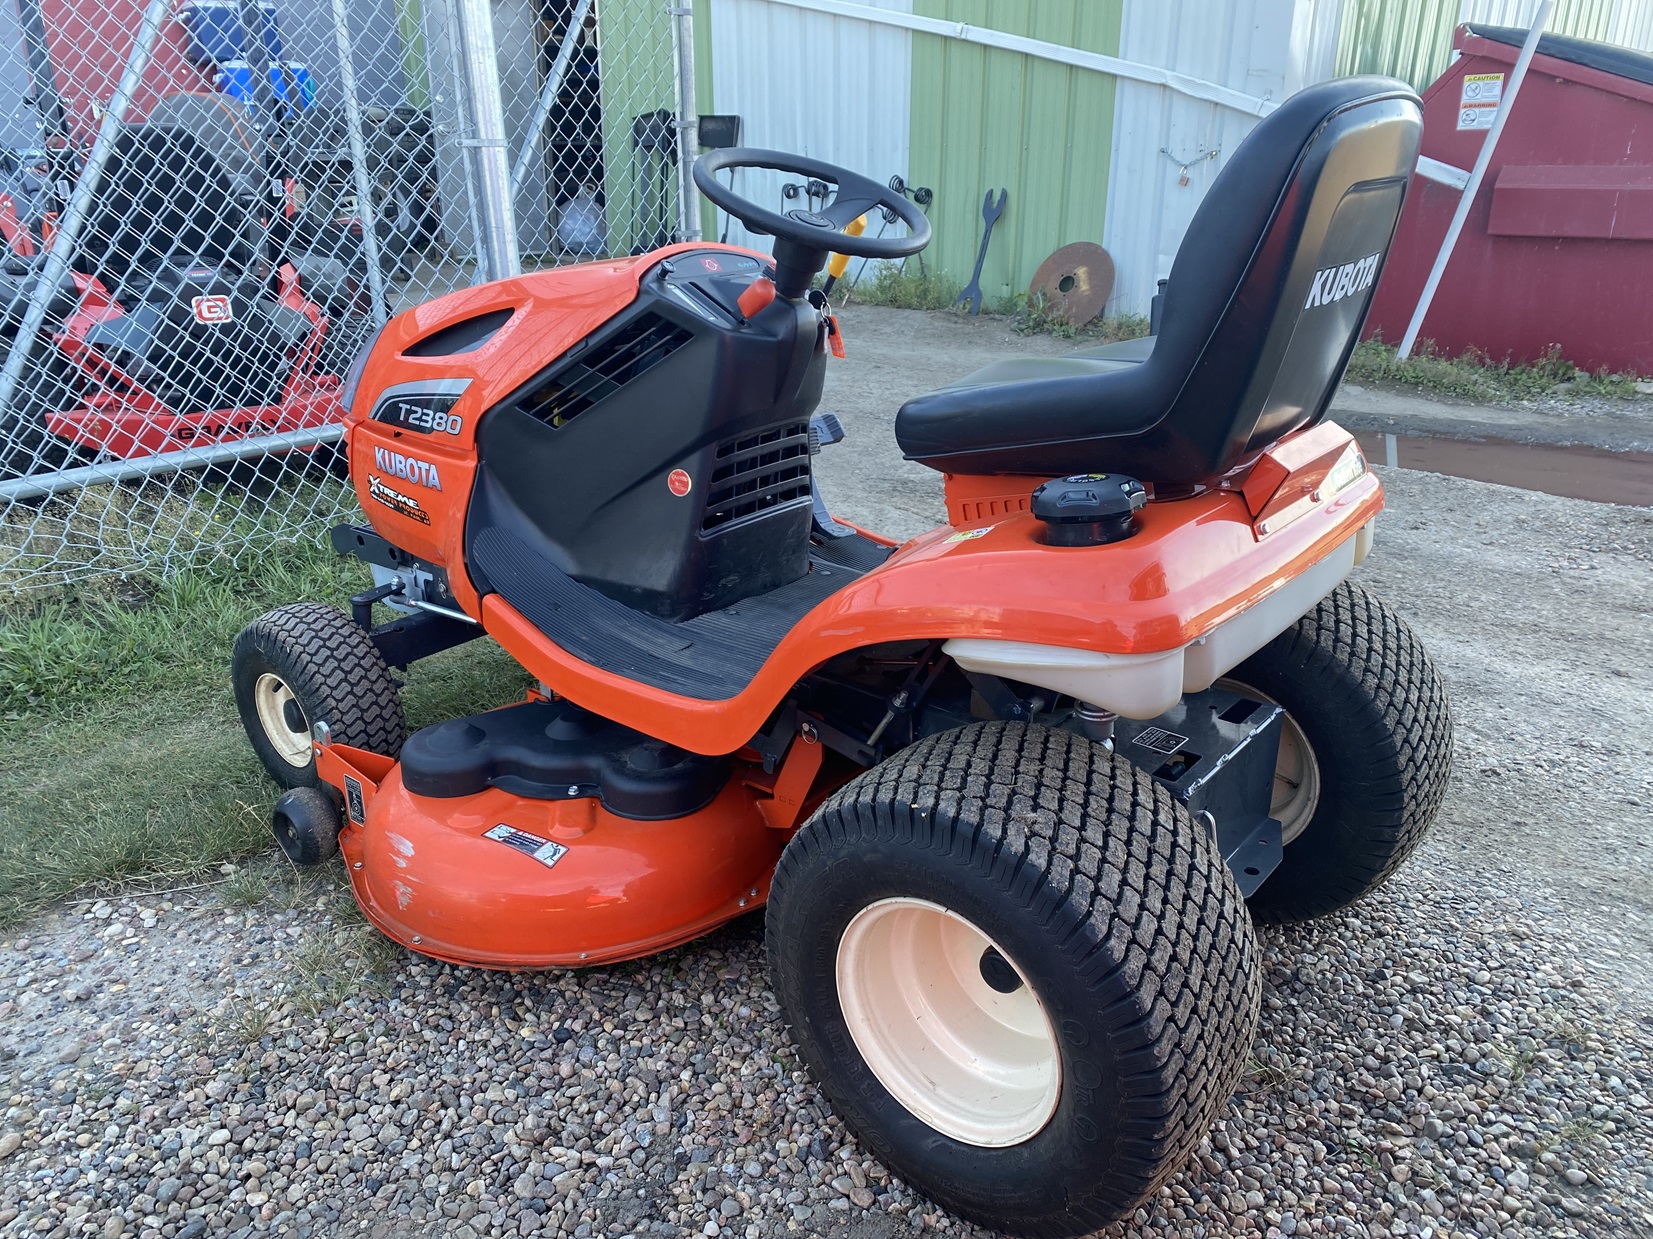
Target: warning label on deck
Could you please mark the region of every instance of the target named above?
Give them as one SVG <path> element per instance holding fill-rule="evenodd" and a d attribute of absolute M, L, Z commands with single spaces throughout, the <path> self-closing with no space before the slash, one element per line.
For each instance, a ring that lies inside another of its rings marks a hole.
<path fill-rule="evenodd" d="M 562 845 L 502 823 L 484 833 L 483 837 L 502 843 L 529 856 L 549 868 L 555 865 L 566 853 L 568 849 Z"/>
<path fill-rule="evenodd" d="M 1491 128 L 1502 96 L 1504 73 L 1466 74 L 1461 82 L 1460 103 L 1457 125 L 1458 130 L 1487 130 Z"/>

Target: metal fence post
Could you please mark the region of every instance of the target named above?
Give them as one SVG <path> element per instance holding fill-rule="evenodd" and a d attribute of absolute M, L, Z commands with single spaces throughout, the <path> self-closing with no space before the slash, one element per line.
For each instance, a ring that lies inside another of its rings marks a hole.
<path fill-rule="evenodd" d="M 695 94 L 695 67 L 693 13 L 690 3 L 667 5 L 672 21 L 679 183 L 678 228 L 680 241 L 701 240 L 699 201 L 692 175 L 693 164 L 698 154 L 698 115 Z"/>
<path fill-rule="evenodd" d="M 458 20 L 461 43 L 459 53 L 465 63 L 469 109 L 476 132 L 474 138 L 466 140 L 475 157 L 485 236 L 479 239 L 479 252 L 485 256 L 487 279 L 505 279 L 521 272 L 511 192 L 497 51 L 488 0 L 457 0 Z"/>
<path fill-rule="evenodd" d="M 459 165 L 465 186 L 468 223 L 470 227 L 470 249 L 475 261 L 476 274 L 481 278 L 486 278 L 486 266 L 482 219 L 480 213 L 480 197 L 467 139 L 472 136 L 470 117 L 466 102 L 469 92 L 464 69 L 457 13 L 452 2 L 442 4 L 446 27 L 446 46 L 450 83 L 453 91 Z"/>
<path fill-rule="evenodd" d="M 361 222 L 370 293 L 373 303 L 373 319 L 381 327 L 387 319 L 388 308 L 378 242 L 375 211 L 367 166 L 367 155 L 354 71 L 352 42 L 348 27 L 346 0 L 332 0 L 336 42 L 340 61 L 340 83 L 343 95 L 353 174 L 357 197 L 357 215 Z"/>
<path fill-rule="evenodd" d="M 571 59 L 585 25 L 593 0 L 578 0 L 531 120 L 520 151 L 512 167 L 510 178 L 510 185 L 513 195 L 528 172 L 533 155 L 540 149 L 544 129 L 559 93 Z"/>
<path fill-rule="evenodd" d="M 43 262 L 26 311 L 0 373 L 0 415 L 10 412 L 11 402 L 27 358 L 42 327 L 51 297 L 69 269 L 69 258 L 85 224 L 89 208 L 124 120 L 151 56 L 173 0 L 149 0 L 126 65 L 104 115 L 85 166 Z"/>

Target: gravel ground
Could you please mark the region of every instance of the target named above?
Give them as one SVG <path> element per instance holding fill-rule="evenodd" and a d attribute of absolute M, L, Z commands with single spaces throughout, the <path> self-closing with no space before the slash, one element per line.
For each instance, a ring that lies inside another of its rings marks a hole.
<path fill-rule="evenodd" d="M 797 1066 L 766 986 L 758 924 L 744 921 L 701 943 L 629 968 L 514 976 L 451 968 L 380 948 L 337 890 L 240 909 L 177 897 L 60 910 L 0 949 L 6 1111 L 0 1124 L 0 1229 L 49 1235 L 386 1234 L 726 1235 L 964 1233 L 855 1146 Z M 1198 1157 L 1119 1235 L 1653 1235 L 1653 1036 L 1611 1003 L 1571 949 L 1579 930 L 1566 916 L 1500 886 L 1443 882 L 1416 864 L 1356 914 L 1315 928 L 1265 934 L 1266 1004 L 1248 1082 Z"/>
<path fill-rule="evenodd" d="M 298 881 L 270 860 L 217 886 L 63 906 L 0 944 L 0 1232 L 54 1236 L 301 1234 L 841 1235 L 855 1239 L 930 1231 L 970 1234 L 862 1153 L 799 1069 L 768 992 L 756 918 L 637 965 L 572 973 L 499 975 L 435 964 L 391 947 L 363 924 L 333 873 Z M 1653 1236 L 1653 853 L 1648 826 L 1653 516 L 1420 474 L 1388 478 L 1392 504 L 1363 577 L 1411 617 L 1444 667 L 1459 716 L 1458 770 L 1437 831 L 1389 887 L 1348 915 L 1305 929 L 1264 932 L 1265 1008 L 1246 1086 L 1195 1161 L 1117 1235 Z M 904 535 L 934 516 L 935 478 L 894 459 L 887 429 L 892 402 L 1000 352 L 1056 350 L 976 323 L 868 315 L 830 394 L 853 438 L 822 461 L 841 510 Z"/>

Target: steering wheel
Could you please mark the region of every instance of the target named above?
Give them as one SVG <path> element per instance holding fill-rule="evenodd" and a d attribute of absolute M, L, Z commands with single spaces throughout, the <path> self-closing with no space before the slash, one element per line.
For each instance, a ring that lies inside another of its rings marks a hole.
<path fill-rule="evenodd" d="M 726 148 L 705 153 L 694 163 L 693 174 L 697 187 L 712 202 L 754 232 L 775 236 L 776 294 L 792 299 L 803 295 L 831 252 L 875 259 L 898 259 L 916 253 L 928 244 L 932 233 L 928 219 L 911 201 L 888 186 L 823 161 L 777 151 L 752 148 Z M 715 178 L 719 171 L 752 168 L 822 180 L 838 187 L 832 202 L 817 211 L 796 208 L 780 213 L 761 208 Z M 910 234 L 902 236 L 849 235 L 842 230 L 860 216 L 876 209 L 891 213 L 907 224 Z"/>

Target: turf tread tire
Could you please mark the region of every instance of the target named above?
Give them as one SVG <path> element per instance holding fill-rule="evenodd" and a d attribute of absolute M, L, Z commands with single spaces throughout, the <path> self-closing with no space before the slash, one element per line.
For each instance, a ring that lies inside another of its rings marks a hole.
<path fill-rule="evenodd" d="M 283 761 L 264 740 L 252 692 L 258 676 L 267 669 L 279 675 L 297 697 L 308 721 L 326 720 L 334 742 L 393 757 L 398 755 L 408 732 L 398 689 L 389 669 L 368 634 L 348 616 L 322 603 L 294 603 L 277 608 L 252 621 L 237 637 L 232 654 L 232 675 L 239 714 L 260 759 L 277 782 L 287 787 L 316 786 L 314 764 L 301 770 Z"/>
<path fill-rule="evenodd" d="M 1445 796 L 1451 773 L 1454 732 L 1445 684 L 1416 634 L 1394 610 L 1353 582 L 1344 582 L 1307 615 L 1231 673 L 1234 680 L 1259 690 L 1288 710 L 1314 750 L 1322 773 L 1321 804 L 1301 835 L 1286 847 L 1281 865 L 1250 898 L 1253 917 L 1267 923 L 1297 923 L 1324 916 L 1353 904 L 1383 884 L 1421 843 Z"/>
<path fill-rule="evenodd" d="M 1260 985 L 1255 940 L 1243 900 L 1204 832 L 1149 775 L 1080 736 L 1026 723 L 991 722 L 930 736 L 856 778 L 832 795 L 786 846 L 770 894 L 767 938 L 772 984 L 806 1063 L 851 1130 L 908 1181 L 967 1219 L 1025 1236 L 1084 1234 L 1128 1215 L 1186 1161 L 1217 1117 L 1243 1074 L 1258 1019 Z M 996 941 L 1019 940 L 1017 958 L 1061 1032 L 1065 1081 L 1056 1114 L 1042 1132 L 1009 1149 L 982 1150 L 936 1133 L 890 1098 L 857 1053 L 844 1054 L 836 982 L 801 944 L 839 936 L 820 907 L 844 865 L 861 907 L 882 896 L 906 859 L 927 867 L 977 904 L 944 902 L 974 920 L 995 900 L 1005 919 L 978 925 Z M 1070 1028 L 1084 1030 L 1091 1054 L 1106 1053 L 1101 1078 L 1083 1087 L 1094 1065 L 1070 1060 Z M 1087 1124 L 1102 1135 L 1094 1147 L 1061 1143 L 1063 1133 Z"/>

